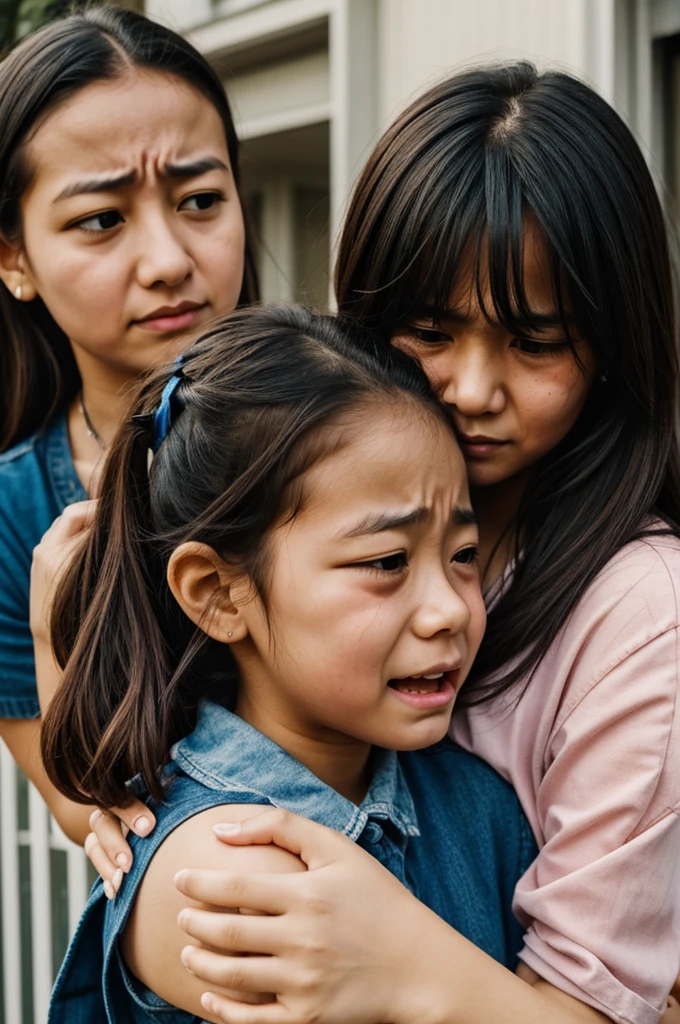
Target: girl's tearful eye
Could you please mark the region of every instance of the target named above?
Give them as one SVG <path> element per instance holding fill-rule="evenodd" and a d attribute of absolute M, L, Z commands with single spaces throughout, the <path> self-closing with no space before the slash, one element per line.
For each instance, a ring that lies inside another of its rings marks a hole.
<path fill-rule="evenodd" d="M 469 546 L 455 553 L 450 561 L 463 565 L 475 565 L 478 557 L 478 548 L 475 546 Z"/>
<path fill-rule="evenodd" d="M 356 567 L 375 571 L 381 573 L 395 574 L 405 569 L 408 564 L 407 557 L 405 552 L 400 552 L 365 562 L 355 563 Z"/>
<path fill-rule="evenodd" d="M 212 209 L 220 202 L 224 201 L 223 196 L 215 192 L 201 192 L 188 197 L 180 203 L 180 209 L 196 212 L 203 212 Z"/>
<path fill-rule="evenodd" d="M 91 233 L 104 233 L 111 230 L 124 222 L 122 215 L 117 210 L 108 210 L 90 216 L 74 223 L 72 226 Z"/>

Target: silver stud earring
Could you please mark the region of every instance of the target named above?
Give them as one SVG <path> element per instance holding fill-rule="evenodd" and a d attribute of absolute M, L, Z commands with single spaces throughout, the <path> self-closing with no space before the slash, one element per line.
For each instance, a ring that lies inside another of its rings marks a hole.
<path fill-rule="evenodd" d="M 228 637 L 232 637 L 233 635 L 233 631 L 230 630 L 226 632 Z"/>
<path fill-rule="evenodd" d="M 22 296 L 22 286 L 18 285 L 15 290 L 14 294 L 17 299 L 17 300 L 21 300 Z"/>
<path fill-rule="evenodd" d="M 608 380 L 608 376 L 606 373 L 602 373 L 599 378 L 599 382 L 604 385 Z"/>

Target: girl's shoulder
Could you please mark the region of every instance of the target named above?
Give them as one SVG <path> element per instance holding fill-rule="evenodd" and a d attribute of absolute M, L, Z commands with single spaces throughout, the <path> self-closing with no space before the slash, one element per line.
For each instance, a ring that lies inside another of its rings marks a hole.
<path fill-rule="evenodd" d="M 180 963 L 180 954 L 187 942 L 187 936 L 178 925 L 178 915 L 183 909 L 196 907 L 197 903 L 180 893 L 173 883 L 179 869 L 190 867 L 202 870 L 231 872 L 252 871 L 268 874 L 302 872 L 306 868 L 300 859 L 287 851 L 273 845 L 241 847 L 228 847 L 217 840 L 212 830 L 216 823 L 246 819 L 259 811 L 259 805 L 229 804 L 223 795 L 223 803 L 202 811 L 183 822 L 171 832 L 157 850 L 139 886 L 130 917 L 120 935 L 119 944 L 121 959 L 117 968 L 127 974 L 128 990 L 131 982 L 136 988 L 137 999 L 153 1012 L 161 1013 L 168 1024 L 182 1024 L 188 1015 L 202 1016 L 200 998 L 206 985 L 189 973 L 168 968 Z"/>

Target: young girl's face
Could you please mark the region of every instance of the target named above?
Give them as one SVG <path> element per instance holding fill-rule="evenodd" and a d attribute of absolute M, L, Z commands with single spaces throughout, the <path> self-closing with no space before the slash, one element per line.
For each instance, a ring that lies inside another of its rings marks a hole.
<path fill-rule="evenodd" d="M 394 749 L 418 749 L 438 740 L 446 733 L 455 697 L 468 672 L 482 638 L 485 616 L 476 563 L 477 530 L 471 509 L 463 460 L 451 431 L 425 409 L 388 403 L 382 409 L 354 415 L 348 425 L 334 429 L 348 441 L 304 475 L 304 507 L 293 520 L 273 531 L 268 552 L 267 615 L 255 597 L 241 607 L 249 636 L 233 647 L 242 678 L 237 712 L 281 742 L 292 735 L 327 741 L 353 739 Z"/>
<path fill-rule="evenodd" d="M 39 295 L 72 344 L 80 363 L 103 365 L 126 377 L 167 360 L 186 332 L 237 305 L 243 276 L 244 224 L 229 159 L 223 126 L 215 108 L 202 94 L 178 78 L 157 72 L 133 71 L 121 79 L 91 84 L 60 105 L 38 128 L 26 146 L 34 180 L 22 199 L 22 241 L 17 258 L 24 273 L 23 299 Z"/>
<path fill-rule="evenodd" d="M 463 273 L 453 288 L 448 309 L 436 311 L 423 307 L 421 314 L 393 331 L 392 342 L 418 359 L 440 397 L 452 410 L 471 485 L 475 487 L 497 484 L 525 475 L 566 436 L 580 414 L 593 381 L 595 359 L 586 341 L 576 342 L 580 367 L 567 341 L 560 321 L 546 269 L 550 266 L 547 248 L 539 232 L 530 227 L 525 237 L 524 286 L 531 310 L 545 322 L 541 333 L 523 337 L 512 335 L 504 326 L 485 317 L 477 299 L 473 272 Z M 486 310 L 493 310 L 489 290 L 485 287 L 483 297 Z"/>

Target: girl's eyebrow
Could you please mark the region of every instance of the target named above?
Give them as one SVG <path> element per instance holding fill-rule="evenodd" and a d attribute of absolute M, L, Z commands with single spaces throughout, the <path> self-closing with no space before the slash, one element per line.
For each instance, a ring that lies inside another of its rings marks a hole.
<path fill-rule="evenodd" d="M 402 513 L 370 513 L 348 530 L 340 535 L 345 539 L 368 535 L 400 529 L 425 522 L 430 514 L 430 510 L 426 506 L 421 506 Z M 469 507 L 458 506 L 452 510 L 451 520 L 454 526 L 478 525 L 479 519 L 475 512 Z"/>
<path fill-rule="evenodd" d="M 112 191 L 133 184 L 138 176 L 135 170 L 111 177 L 86 179 L 74 182 L 64 188 L 52 202 L 57 202 L 78 195 Z M 207 157 L 199 160 L 178 164 L 166 164 L 163 169 L 162 175 L 172 178 L 185 178 L 196 177 L 213 170 L 222 170 L 228 173 L 229 169 L 223 161 L 216 157 Z"/>

